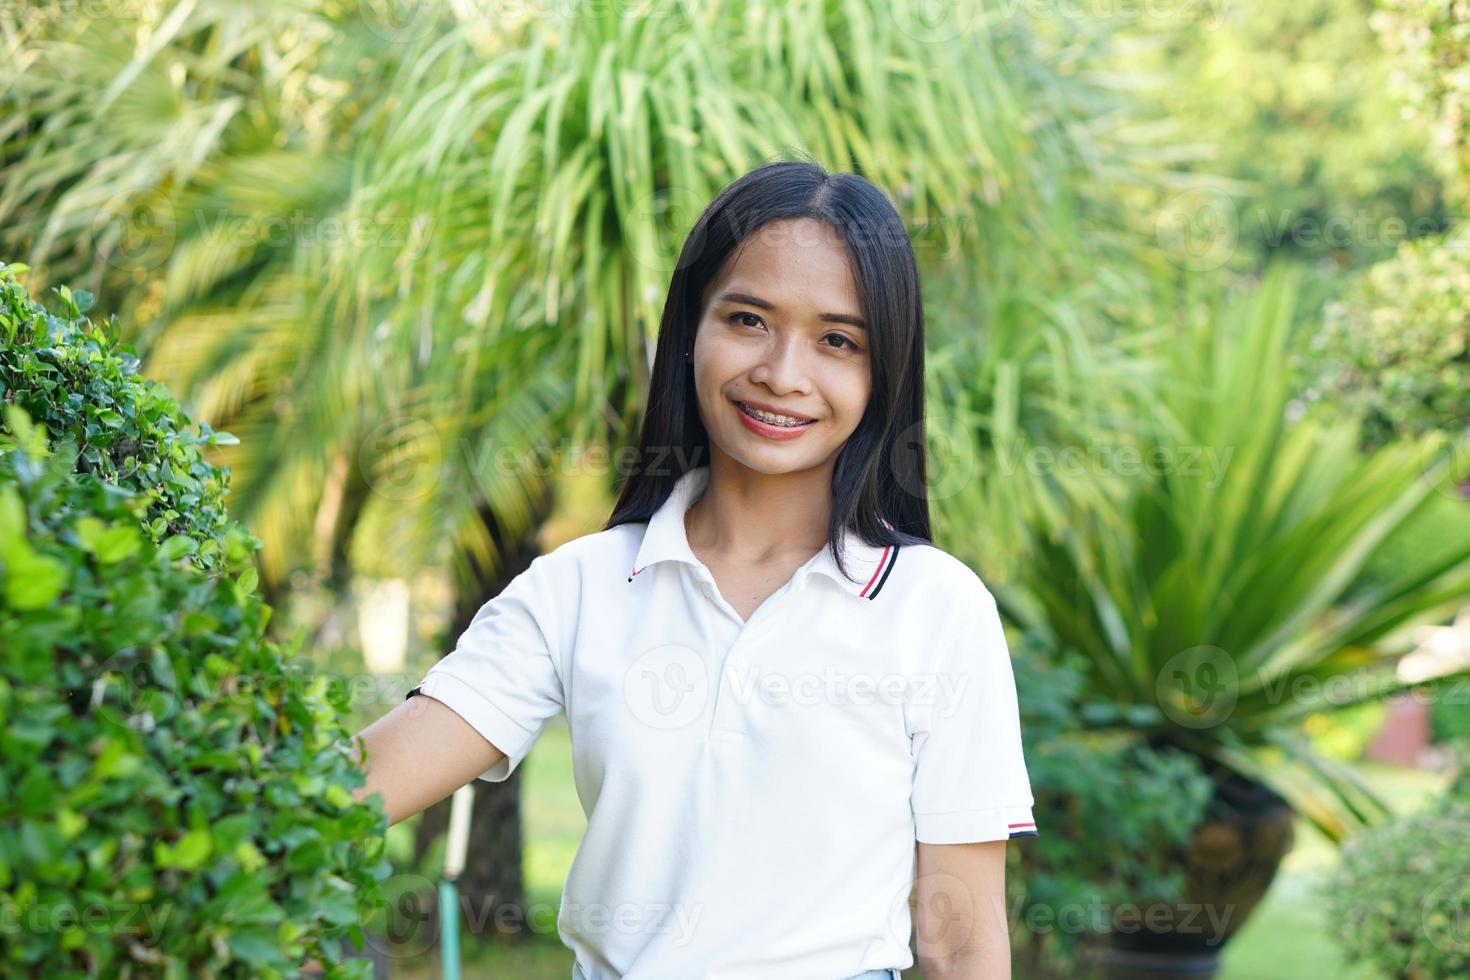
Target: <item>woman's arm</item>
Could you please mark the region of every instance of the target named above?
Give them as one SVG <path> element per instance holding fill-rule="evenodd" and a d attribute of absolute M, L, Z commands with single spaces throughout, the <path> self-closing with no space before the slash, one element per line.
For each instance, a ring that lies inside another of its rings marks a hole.
<path fill-rule="evenodd" d="M 358 800 L 380 792 L 390 826 L 437 803 L 491 768 L 506 756 L 451 709 L 428 695 L 415 694 L 354 736 L 354 759 L 366 774 L 366 784 L 353 792 Z"/>
<path fill-rule="evenodd" d="M 1011 950 L 1005 902 L 1005 875 L 1006 839 L 961 844 L 917 844 L 916 951 L 925 980 L 1008 980 L 1011 976 Z"/>

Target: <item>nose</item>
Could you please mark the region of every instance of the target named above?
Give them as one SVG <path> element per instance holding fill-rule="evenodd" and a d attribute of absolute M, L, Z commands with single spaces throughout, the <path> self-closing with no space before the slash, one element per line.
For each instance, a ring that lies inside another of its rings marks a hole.
<path fill-rule="evenodd" d="M 753 382 L 762 384 L 777 394 L 810 392 L 812 386 L 805 358 L 806 354 L 802 338 L 788 333 L 773 336 L 770 342 L 766 345 L 762 357 L 749 373 Z"/>

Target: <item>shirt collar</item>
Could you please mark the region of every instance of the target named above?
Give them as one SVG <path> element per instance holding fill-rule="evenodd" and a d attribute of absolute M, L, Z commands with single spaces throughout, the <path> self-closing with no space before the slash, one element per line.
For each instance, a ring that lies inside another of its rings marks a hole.
<path fill-rule="evenodd" d="M 648 520 L 643 539 L 628 578 L 629 582 L 653 563 L 668 560 L 685 562 L 697 567 L 703 567 L 688 544 L 684 521 L 685 513 L 707 487 L 710 473 L 708 464 L 690 469 L 680 476 L 667 499 Z M 897 558 L 899 546 L 871 546 L 847 528 L 842 531 L 841 544 L 853 579 L 845 578 L 839 570 L 829 548 L 824 548 L 797 571 L 798 585 L 807 576 L 814 573 L 825 574 L 851 595 L 861 599 L 874 599 L 885 582 Z"/>

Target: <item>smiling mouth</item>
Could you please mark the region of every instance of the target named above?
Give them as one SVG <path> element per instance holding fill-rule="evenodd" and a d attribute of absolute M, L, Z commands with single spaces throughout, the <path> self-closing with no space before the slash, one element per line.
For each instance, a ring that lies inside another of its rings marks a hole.
<path fill-rule="evenodd" d="M 738 400 L 733 403 L 746 415 L 764 424 L 787 428 L 799 428 L 813 423 L 816 419 L 798 420 L 788 416 L 773 415 L 750 407 L 744 403 Z"/>

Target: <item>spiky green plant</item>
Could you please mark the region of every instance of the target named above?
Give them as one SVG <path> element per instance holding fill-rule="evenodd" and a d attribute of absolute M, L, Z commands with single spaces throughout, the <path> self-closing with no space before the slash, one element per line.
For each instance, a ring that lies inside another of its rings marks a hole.
<path fill-rule="evenodd" d="M 1404 627 L 1445 613 L 1470 596 L 1470 544 L 1388 575 L 1363 575 L 1374 552 L 1438 493 L 1450 493 L 1467 460 L 1437 434 L 1360 454 L 1357 418 L 1294 421 L 1288 357 L 1298 274 L 1276 265 L 1246 301 L 1208 303 L 1201 316 L 1182 318 L 1155 400 L 1162 413 L 1151 442 L 1133 465 L 1134 490 L 1120 522 L 1109 513 L 1073 513 L 1068 532 L 1041 545 L 1001 601 L 1012 617 L 1043 630 L 1055 645 L 1085 654 L 1090 693 L 1114 706 L 1092 719 L 1097 726 L 1134 726 L 1269 786 L 1333 840 L 1387 812 L 1348 767 L 1313 754 L 1296 725 L 1303 717 L 1386 697 L 1414 686 L 1395 673 L 1397 653 L 1382 641 Z M 1463 672 L 1439 680 L 1445 686 L 1470 675 Z"/>

